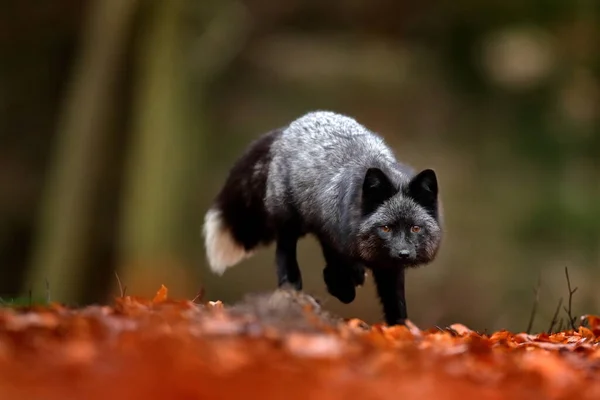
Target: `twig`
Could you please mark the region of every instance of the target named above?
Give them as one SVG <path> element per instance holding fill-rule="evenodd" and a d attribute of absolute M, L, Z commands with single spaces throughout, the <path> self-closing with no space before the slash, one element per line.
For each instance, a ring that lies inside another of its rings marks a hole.
<path fill-rule="evenodd" d="M 120 279 L 117 272 L 115 270 L 115 276 L 117 280 L 120 292 L 121 299 L 122 298 L 123 298 L 125 294 L 125 289 L 123 287 Z"/>
<path fill-rule="evenodd" d="M 538 276 L 538 281 L 537 285 L 534 290 L 535 298 L 530 317 L 527 330 L 527 334 L 530 334 L 533 324 L 537 310 L 537 309 L 539 302 L 539 298 L 541 283 L 541 276 L 542 275 Z"/>
<path fill-rule="evenodd" d="M 577 329 L 575 325 L 576 317 L 572 317 L 572 300 L 573 294 L 577 291 L 578 287 L 571 289 L 571 285 L 568 271 L 568 267 L 565 267 L 565 272 L 568 286 L 569 294 L 568 309 L 565 307 L 563 307 L 569 318 L 569 322 L 573 330 Z"/>
<path fill-rule="evenodd" d="M 50 290 L 50 284 L 48 278 L 45 278 L 46 290 L 46 303 L 49 305 L 51 301 Z"/>
<path fill-rule="evenodd" d="M 551 334 L 553 330 L 554 326 L 557 322 L 558 314 L 563 301 L 563 298 L 560 298 L 559 302 L 556 309 L 551 322 L 550 327 L 548 331 L 548 334 Z"/>
<path fill-rule="evenodd" d="M 205 290 L 203 286 L 202 286 L 197 294 L 193 299 L 192 302 L 195 303 L 197 299 L 198 300 L 202 301 L 204 297 L 205 293 Z"/>
<path fill-rule="evenodd" d="M 451 336 L 456 337 L 461 335 L 454 329 L 450 327 L 446 327 L 445 329 Z"/>
<path fill-rule="evenodd" d="M 564 327 L 564 321 L 562 317 L 560 320 L 560 322 L 558 327 L 558 331 L 561 332 L 563 331 Z"/>

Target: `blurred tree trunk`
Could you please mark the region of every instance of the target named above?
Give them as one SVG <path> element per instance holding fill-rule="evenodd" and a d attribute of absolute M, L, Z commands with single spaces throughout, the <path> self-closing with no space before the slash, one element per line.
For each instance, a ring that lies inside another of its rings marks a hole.
<path fill-rule="evenodd" d="M 186 127 L 184 108 L 184 86 L 187 78 L 183 56 L 182 13 L 186 0 L 151 0 L 146 3 L 143 24 L 138 38 L 134 63 L 135 71 L 132 138 L 126 164 L 120 235 L 120 266 L 125 268 L 121 277 L 125 284 L 136 293 L 152 290 L 168 276 L 174 281 L 185 282 L 185 278 L 176 280 L 177 272 L 183 272 L 186 262 L 182 259 L 183 225 L 182 199 L 186 198 L 186 187 L 192 184 L 187 179 L 186 168 L 198 145 Z"/>
<path fill-rule="evenodd" d="M 197 276 L 193 250 L 201 245 L 200 231 L 201 223 L 197 200 L 202 192 L 201 182 L 202 150 L 207 125 L 205 112 L 206 86 L 224 67 L 239 47 L 240 38 L 245 33 L 246 11 L 236 2 L 217 1 L 197 3 L 187 0 L 153 1 L 147 3 L 148 11 L 138 46 L 136 68 L 138 80 L 135 84 L 133 135 L 124 184 L 123 215 L 120 237 L 120 257 L 121 279 L 133 292 L 149 295 L 163 282 L 179 296 L 195 294 L 200 284 L 190 277 Z"/>
<path fill-rule="evenodd" d="M 45 278 L 50 282 L 52 300 L 69 302 L 77 300 L 82 290 L 80 286 L 85 274 L 85 259 L 89 246 L 93 212 L 94 196 L 98 189 L 95 182 L 99 176 L 108 133 L 112 127 L 116 86 L 124 56 L 124 52 L 135 17 L 138 0 L 97 0 L 90 2 L 87 19 L 82 37 L 82 47 L 72 74 L 72 79 L 65 97 L 58 129 L 57 143 L 42 202 L 32 264 L 26 289 L 32 288 L 38 296 L 44 292 Z"/>

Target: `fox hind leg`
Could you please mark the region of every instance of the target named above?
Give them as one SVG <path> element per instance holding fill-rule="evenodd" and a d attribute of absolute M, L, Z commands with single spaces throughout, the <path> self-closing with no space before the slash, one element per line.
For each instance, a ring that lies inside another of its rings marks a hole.
<path fill-rule="evenodd" d="M 295 229 L 285 228 L 280 231 L 276 243 L 276 261 L 278 285 L 280 287 L 288 285 L 299 291 L 302 290 L 302 285 L 303 287 L 301 272 L 297 260 L 297 243 L 300 235 L 298 233 Z"/>

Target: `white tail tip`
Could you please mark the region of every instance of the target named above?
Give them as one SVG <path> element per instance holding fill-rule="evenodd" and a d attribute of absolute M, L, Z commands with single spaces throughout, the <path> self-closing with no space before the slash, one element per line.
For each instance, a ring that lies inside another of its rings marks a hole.
<path fill-rule="evenodd" d="M 206 213 L 204 220 L 203 232 L 208 262 L 212 271 L 218 275 L 222 275 L 226 269 L 238 263 L 244 259 L 250 257 L 253 253 L 245 251 L 244 247 L 236 242 L 228 228 L 224 223 L 220 210 L 212 208 Z"/>

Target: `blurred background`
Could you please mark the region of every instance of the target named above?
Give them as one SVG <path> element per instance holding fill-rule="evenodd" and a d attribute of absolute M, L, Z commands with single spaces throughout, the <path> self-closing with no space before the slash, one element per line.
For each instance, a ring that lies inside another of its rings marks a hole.
<path fill-rule="evenodd" d="M 446 237 L 437 262 L 408 274 L 409 317 L 420 327 L 461 322 L 473 328 L 526 330 L 539 279 L 539 303 L 534 330 L 547 330 L 560 297 L 568 298 L 564 267 L 568 265 L 573 285 L 579 288 L 573 299 L 574 313 L 600 313 L 600 45 L 600 3 L 594 0 L 448 1 L 349 0 L 345 1 L 287 0 L 55 0 L 51 2 L 4 0 L 0 4 L 0 298 L 10 299 L 28 296 L 44 299 L 49 286 L 52 300 L 81 305 L 109 301 L 119 294 L 115 270 L 129 294 L 153 296 L 162 282 L 172 297 L 191 299 L 204 287 L 205 299 L 235 302 L 247 293 L 275 288 L 274 251 L 272 246 L 217 278 L 207 268 L 201 235 L 202 216 L 227 176 L 228 170 L 250 141 L 266 131 L 286 124 L 310 110 L 325 109 L 350 115 L 385 138 L 400 158 L 418 168 L 432 167 L 438 171 L 445 213 Z M 346 306 L 326 294 L 321 275 L 324 264 L 317 242 L 308 237 L 299 243 L 299 256 L 307 291 L 323 298 L 326 307 L 346 317 L 356 316 L 372 323 L 380 320 L 381 311 L 370 279 L 353 304 Z"/>

